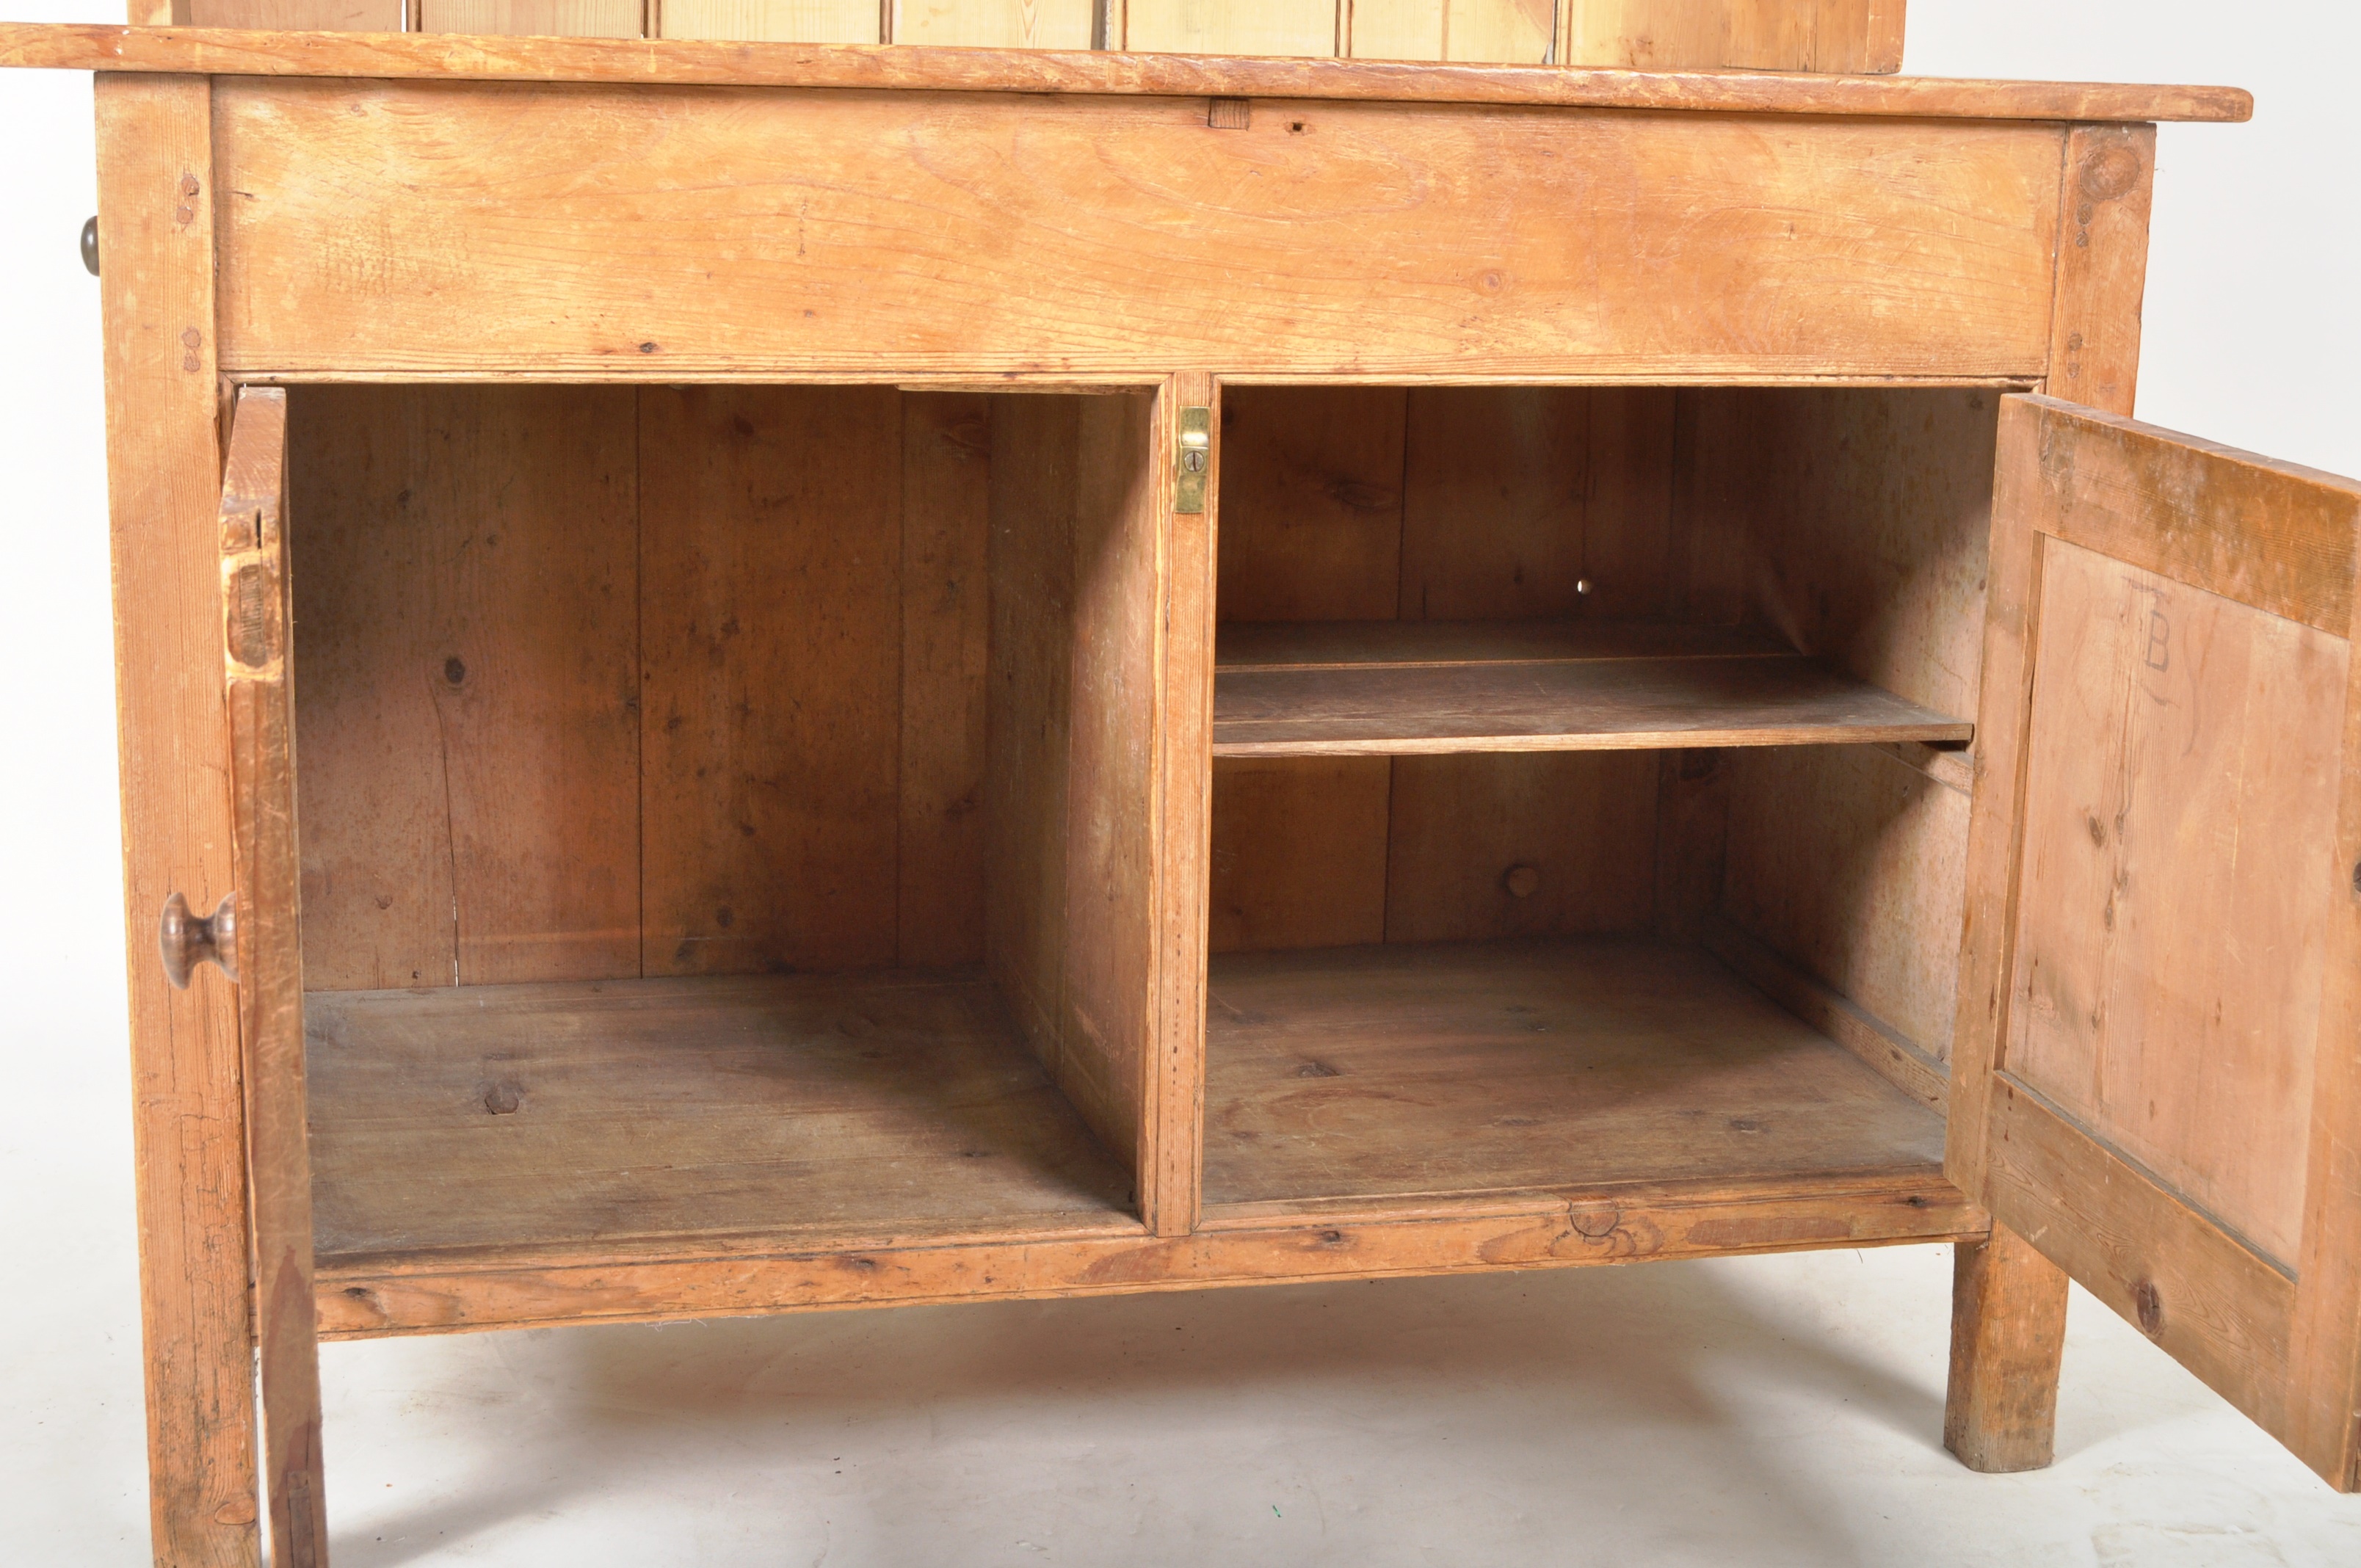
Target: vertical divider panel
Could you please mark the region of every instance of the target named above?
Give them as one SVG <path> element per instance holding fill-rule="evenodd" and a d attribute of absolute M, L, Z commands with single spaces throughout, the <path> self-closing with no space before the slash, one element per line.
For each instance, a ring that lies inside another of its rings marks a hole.
<path fill-rule="evenodd" d="M 1080 422 L 1079 399 L 1026 395 L 994 400 L 988 564 L 990 597 L 986 964 L 1020 1027 L 1055 1081 L 1067 1084 L 1061 1022 L 1064 1002 L 1066 762 L 1070 724 L 1074 555 L 1071 547 Z"/>
<path fill-rule="evenodd" d="M 1159 463 L 1169 445 L 1148 393 L 1000 398 L 993 413 L 987 965 L 1037 1055 L 1109 1152 L 1133 1174 L 1143 1216 L 1157 1211 L 1156 1094 L 1160 867 L 1159 728 L 1163 712 L 1165 516 L 1169 502 Z"/>
<path fill-rule="evenodd" d="M 1156 1234 L 1177 1235 L 1194 1230 L 1202 1209 L 1205 1017 L 1213 812 L 1211 748 L 1223 430 L 1223 389 L 1209 373 L 1176 375 L 1162 390 L 1154 428 L 1157 440 L 1148 455 L 1163 560 L 1159 590 L 1161 656 L 1156 662 L 1163 726 L 1157 748 L 1161 771 L 1156 842 L 1158 1016 L 1148 1077 L 1149 1146 L 1144 1180 L 1143 1216 Z M 1192 405 L 1211 408 L 1214 438 L 1201 513 L 1178 513 L 1170 505 L 1180 411 Z"/>
<path fill-rule="evenodd" d="M 1066 824 L 1066 1090 L 1140 1183 L 1137 1198 L 1144 1217 L 1154 1212 L 1153 1116 L 1146 1092 L 1155 1055 L 1156 915 L 1159 891 L 1157 740 L 1161 710 L 1163 517 L 1169 497 L 1158 456 L 1169 446 L 1158 430 L 1159 399 L 1146 391 L 1086 397 L 1081 400 L 1072 540 L 1074 587 Z"/>

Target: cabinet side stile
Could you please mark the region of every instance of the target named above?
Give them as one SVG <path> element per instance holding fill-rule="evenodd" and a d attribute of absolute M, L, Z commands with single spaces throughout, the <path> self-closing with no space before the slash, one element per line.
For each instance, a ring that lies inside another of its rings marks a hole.
<path fill-rule="evenodd" d="M 158 913 L 176 890 L 203 908 L 232 888 L 234 866 L 215 532 L 220 462 L 216 397 L 211 82 L 200 76 L 101 74 L 95 82 L 108 460 L 135 1127 L 153 1545 L 159 1563 L 249 1565 L 258 1561 L 245 1129 L 236 992 L 217 970 L 176 992 L 155 957 Z"/>

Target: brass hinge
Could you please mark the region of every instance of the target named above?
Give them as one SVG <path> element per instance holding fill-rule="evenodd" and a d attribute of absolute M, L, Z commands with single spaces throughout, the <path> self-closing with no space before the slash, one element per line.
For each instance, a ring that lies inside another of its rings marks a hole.
<path fill-rule="evenodd" d="M 1183 407 L 1180 417 L 1173 511 L 1184 514 L 1203 513 L 1206 506 L 1206 482 L 1211 465 L 1212 421 L 1210 407 Z"/>

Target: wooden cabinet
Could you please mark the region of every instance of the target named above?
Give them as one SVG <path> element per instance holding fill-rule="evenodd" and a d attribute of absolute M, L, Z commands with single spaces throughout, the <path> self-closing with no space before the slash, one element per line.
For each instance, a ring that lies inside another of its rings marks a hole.
<path fill-rule="evenodd" d="M 1949 1241 L 1960 1255 L 1949 1442 L 1979 1469 L 2046 1464 L 2067 1270 L 2343 1488 L 2359 1486 L 2361 792 L 2350 658 L 2359 488 L 2131 422 L 2155 119 L 2241 119 L 2235 92 L 1275 60 L 6 27 L 0 62 L 97 70 L 129 922 L 144 950 L 170 894 L 236 916 L 185 992 L 140 952 L 131 970 L 159 1555 L 253 1562 L 258 1465 L 280 1562 L 325 1553 L 317 1339 Z"/>

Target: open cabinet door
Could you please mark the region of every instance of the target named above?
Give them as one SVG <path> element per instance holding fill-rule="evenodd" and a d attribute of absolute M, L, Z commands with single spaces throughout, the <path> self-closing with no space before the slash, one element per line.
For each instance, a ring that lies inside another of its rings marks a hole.
<path fill-rule="evenodd" d="M 326 1561 L 304 1057 L 285 521 L 286 396 L 280 389 L 245 389 L 235 403 L 219 519 L 237 905 L 235 936 L 254 1244 L 254 1307 L 261 1408 L 263 1482 L 274 1564 L 314 1568 Z"/>
<path fill-rule="evenodd" d="M 2000 418 L 1985 659 L 1948 1162 L 1960 1187 L 2338 1486 L 2356 1490 L 2356 1354 L 2361 1326 L 2361 730 L 2352 646 L 2360 487 L 2043 397 L 2005 398 Z"/>

